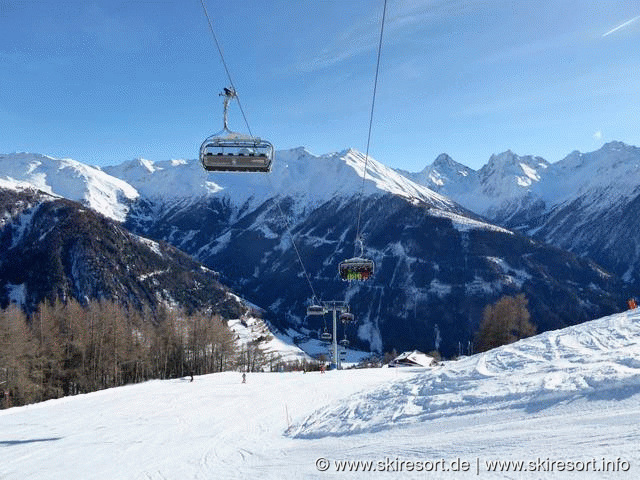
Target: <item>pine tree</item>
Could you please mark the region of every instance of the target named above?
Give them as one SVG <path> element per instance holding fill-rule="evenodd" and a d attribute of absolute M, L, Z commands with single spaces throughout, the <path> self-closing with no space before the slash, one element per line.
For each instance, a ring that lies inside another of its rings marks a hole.
<path fill-rule="evenodd" d="M 42 396 L 42 391 L 35 368 L 36 364 L 36 344 L 27 323 L 26 318 L 22 310 L 15 306 L 11 306 L 6 310 L 0 312 L 0 390 L 1 394 L 0 408 L 34 402 L 40 400 Z"/>
<path fill-rule="evenodd" d="M 527 307 L 528 301 L 523 294 L 519 294 L 514 297 L 510 296 L 504 296 L 493 305 L 486 306 L 483 313 L 483 319 L 477 334 L 477 342 L 479 351 L 486 351 L 499 346 L 512 343 L 520 339 L 528 337 L 536 333 L 536 326 L 530 322 L 530 315 Z"/>
<path fill-rule="evenodd" d="M 61 315 L 61 304 L 59 300 L 54 302 L 44 302 L 40 304 L 32 323 L 33 334 L 37 344 L 35 363 L 35 370 L 42 389 L 42 400 L 59 398 L 63 393 L 61 373 L 64 362 L 64 343 L 61 337 L 60 326 L 63 322 Z"/>

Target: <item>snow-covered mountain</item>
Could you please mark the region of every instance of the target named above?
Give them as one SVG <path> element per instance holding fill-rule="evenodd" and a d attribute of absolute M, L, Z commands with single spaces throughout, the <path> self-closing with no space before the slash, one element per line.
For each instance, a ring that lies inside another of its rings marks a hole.
<path fill-rule="evenodd" d="M 640 285 L 640 190 L 640 148 L 613 141 L 596 152 L 583 154 L 574 152 L 560 162 L 554 165 L 553 176 L 541 186 L 547 201 L 546 211 L 536 216 L 528 212 L 530 220 L 519 227 L 535 237 L 581 255 L 592 258 L 620 276 L 633 287 Z"/>
<path fill-rule="evenodd" d="M 436 368 L 334 370 L 326 373 L 250 373 L 244 385 L 238 372 L 218 373 L 201 377 L 147 382 L 0 411 L 0 477 L 7 480 L 91 479 L 185 479 L 212 478 L 247 479 L 353 478 L 514 479 L 599 479 L 632 478 L 640 462 L 638 417 L 640 410 L 640 317 L 637 310 L 533 337 L 489 352 L 447 362 Z"/>
<path fill-rule="evenodd" d="M 403 170 L 397 171 L 418 184 L 424 185 L 435 191 L 438 191 L 446 196 L 452 197 L 467 191 L 476 189 L 479 181 L 477 174 L 475 171 L 455 161 L 448 155 L 443 153 L 437 157 L 433 163 L 427 166 L 420 172 L 414 173 Z"/>
<path fill-rule="evenodd" d="M 550 164 L 540 157 L 526 156 L 518 156 L 510 150 L 490 157 L 489 162 L 477 171 L 456 162 L 446 154 L 439 155 L 433 163 L 418 173 L 404 172 L 409 178 L 452 199 L 469 210 L 493 220 L 502 220 L 520 209 L 522 204 L 532 200 L 532 192 L 545 174 Z"/>
<path fill-rule="evenodd" d="M 445 195 L 471 210 L 506 228 L 516 229 L 540 240 L 595 260 L 633 284 L 640 284 L 640 239 L 637 234 L 640 226 L 640 148 L 619 142 L 611 142 L 594 152 L 587 153 L 573 152 L 559 162 L 550 164 L 540 157 L 519 156 L 509 151 L 492 157 L 486 165 L 477 171 L 466 169 L 464 176 L 450 175 L 448 165 L 456 163 L 450 160 L 443 167 L 440 157 L 429 167 L 421 172 L 409 175 L 416 181 Z M 432 172 L 427 176 L 422 175 L 426 170 Z M 456 166 L 459 172 L 465 167 Z"/>
<path fill-rule="evenodd" d="M 206 174 L 196 162 L 153 162 L 137 160 L 104 170 L 129 182 L 142 196 L 132 206 L 125 225 L 137 233 L 174 244 L 221 274 L 222 281 L 265 310 L 271 322 L 284 330 L 290 327 L 309 336 L 324 328 L 324 319 L 305 318 L 306 306 L 314 294 L 325 299 L 347 299 L 359 316 L 360 323 L 345 333 L 364 349 L 433 349 L 435 329 L 444 330 L 442 348 L 449 353 L 456 352 L 459 341 L 465 344 L 471 340 L 485 305 L 505 294 L 526 291 L 541 329 L 587 320 L 616 308 L 616 281 L 592 264 L 535 243 L 489 223 L 446 198 L 369 158 L 361 205 L 359 193 L 363 183 L 364 156 L 353 149 L 317 157 L 301 148 L 277 153 L 274 169 L 270 175 Z M 337 263 L 354 255 L 355 223 L 360 208 L 367 255 L 374 259 L 378 268 L 374 281 L 363 285 L 341 283 L 337 277 Z M 556 276 L 550 287 L 547 272 Z M 166 185 L 176 185 L 175 192 Z"/>
<path fill-rule="evenodd" d="M 159 305 L 178 306 L 188 310 L 209 308 L 227 318 L 236 318 L 249 308 L 218 281 L 216 273 L 202 266 L 174 247 L 138 236 L 128 231 L 120 224 L 77 203 L 35 190 L 14 191 L 0 188 L 0 306 L 5 309 L 10 302 L 22 306 L 27 313 L 35 312 L 41 302 L 72 298 L 82 303 L 92 300 L 117 299 L 127 306 L 156 311 Z"/>
<path fill-rule="evenodd" d="M 79 202 L 108 217 L 118 221 L 123 221 L 126 217 L 128 210 L 128 205 L 139 196 L 138 192 L 127 182 L 109 175 L 96 168 L 71 159 L 58 159 L 38 154 L 19 153 L 7 155 L 0 154 L 0 187 L 14 190 L 22 188 L 33 188 L 52 195 Z"/>
<path fill-rule="evenodd" d="M 273 171 L 270 175 L 207 174 L 195 160 L 156 162 L 138 159 L 94 172 L 100 185 L 124 183 L 129 194 L 102 195 L 115 204 L 107 212 L 127 212 L 123 225 L 138 235 L 175 245 L 221 275 L 220 280 L 248 300 L 266 310 L 269 321 L 283 330 L 292 329 L 311 338 L 325 327 L 325 319 L 304 317 L 311 296 L 349 301 L 360 323 L 344 332 L 356 346 L 379 351 L 420 349 L 426 352 L 435 348 L 435 331 L 442 332 L 441 350 L 446 354 L 457 353 L 459 344 L 471 342 L 485 305 L 506 294 L 524 292 L 529 298 L 533 318 L 541 330 L 580 322 L 615 311 L 622 303 L 618 281 L 593 263 L 537 243 L 487 221 L 432 189 L 422 186 L 371 158 L 364 177 L 365 156 L 353 149 L 317 157 L 301 148 L 277 152 Z M 358 253 L 354 246 L 359 212 L 366 254 L 376 262 L 374 281 L 351 285 L 338 280 L 337 263 Z M 438 165 L 450 168 L 446 178 L 469 178 L 471 173 L 443 156 Z M 510 168 L 499 167 L 504 158 L 496 156 L 492 170 L 508 176 L 523 165 L 512 154 Z M 487 194 L 498 195 L 496 183 L 487 172 L 485 184 Z M 75 196 L 86 205 L 91 206 L 90 198 Z M 87 177 L 87 184 L 99 183 Z"/>
<path fill-rule="evenodd" d="M 278 152 L 272 172 L 268 175 L 239 175 L 235 173 L 219 173 L 212 175 L 204 171 L 198 162 L 179 160 L 156 162 L 143 159 L 135 159 L 116 166 L 103 168 L 106 173 L 125 181 L 144 197 L 155 201 L 159 199 L 167 203 L 203 197 L 224 198 L 234 205 L 255 208 L 274 196 L 287 197 L 303 200 L 305 205 L 318 205 L 338 197 L 351 197 L 363 187 L 365 156 L 356 150 L 351 149 L 336 153 L 316 156 L 301 148 Z M 369 195 L 382 192 L 389 193 L 414 201 L 419 201 L 451 209 L 455 208 L 453 202 L 423 186 L 415 183 L 370 157 L 367 162 L 367 171 L 364 183 L 364 194 Z"/>

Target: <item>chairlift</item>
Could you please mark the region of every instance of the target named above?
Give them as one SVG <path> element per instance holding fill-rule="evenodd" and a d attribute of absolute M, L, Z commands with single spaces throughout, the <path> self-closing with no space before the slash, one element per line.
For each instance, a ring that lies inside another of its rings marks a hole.
<path fill-rule="evenodd" d="M 355 319 L 353 314 L 349 312 L 344 312 L 340 314 L 340 321 L 344 323 L 350 323 L 354 322 Z"/>
<path fill-rule="evenodd" d="M 360 257 L 354 257 L 340 262 L 339 267 L 339 273 L 342 280 L 347 281 L 362 281 L 367 280 L 374 274 L 374 263 L 372 260 Z"/>
<path fill-rule="evenodd" d="M 367 280 L 374 274 L 374 263 L 371 259 L 364 258 L 364 246 L 361 238 L 357 238 L 356 243 L 360 248 L 360 256 L 342 261 L 339 265 L 339 273 L 342 280 L 347 281 L 362 281 Z"/>
<path fill-rule="evenodd" d="M 346 337 L 339 341 L 339 343 L 342 347 L 347 348 L 350 344 L 349 340 Z"/>
<path fill-rule="evenodd" d="M 326 342 L 330 342 L 332 339 L 332 334 L 325 330 L 320 336 L 321 340 Z"/>
<path fill-rule="evenodd" d="M 325 315 L 326 311 L 323 306 L 314 304 L 307 307 L 307 316 L 320 316 Z"/>
<path fill-rule="evenodd" d="M 224 88 L 224 92 L 220 94 L 224 99 L 224 119 L 223 130 L 205 139 L 200 148 L 200 161 L 204 169 L 208 171 L 227 172 L 262 172 L 266 173 L 271 170 L 274 154 L 274 147 L 270 142 L 248 135 L 232 132 L 228 127 L 228 107 L 231 100 L 238 97 L 234 89 L 230 88 Z"/>

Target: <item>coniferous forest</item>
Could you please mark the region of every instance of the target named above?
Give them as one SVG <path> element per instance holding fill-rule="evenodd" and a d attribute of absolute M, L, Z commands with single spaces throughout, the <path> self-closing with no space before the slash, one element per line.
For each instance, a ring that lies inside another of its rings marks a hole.
<path fill-rule="evenodd" d="M 282 368 L 279 359 L 267 356 L 255 342 L 238 346 L 234 335 L 220 315 L 188 314 L 165 308 L 152 314 L 126 308 L 112 301 L 91 301 L 86 306 L 71 300 L 65 303 L 60 301 L 42 303 L 34 314 L 28 317 L 19 307 L 12 306 L 0 311 L 0 407 L 5 408 L 103 389 L 153 379 L 164 379 L 206 374 L 228 370 L 256 371 L 264 369 Z"/>

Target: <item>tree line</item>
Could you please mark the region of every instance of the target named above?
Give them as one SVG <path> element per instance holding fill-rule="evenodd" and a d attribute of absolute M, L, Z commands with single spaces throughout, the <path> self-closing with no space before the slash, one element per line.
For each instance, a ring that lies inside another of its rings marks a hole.
<path fill-rule="evenodd" d="M 0 312 L 0 408 L 31 403 L 154 379 L 164 379 L 234 370 L 248 371 L 317 370 L 322 362 L 283 362 L 279 356 L 266 354 L 260 346 L 260 339 L 239 345 L 223 317 L 200 313 L 188 314 L 174 309 L 162 308 L 153 314 L 125 307 L 113 301 L 101 300 L 82 305 L 75 300 L 63 301 L 41 303 L 35 313 L 29 317 L 18 307 L 13 305 Z M 484 309 L 483 318 L 475 340 L 479 351 L 485 351 L 535 334 L 537 328 L 531 323 L 525 296 L 521 294 L 514 297 L 506 296 Z"/>
<path fill-rule="evenodd" d="M 232 370 L 255 371 L 266 369 L 283 369 L 282 362 L 277 356 L 264 354 L 257 341 L 238 346 L 234 334 L 220 316 L 198 313 L 190 314 L 166 308 L 152 314 L 127 308 L 113 301 L 101 300 L 82 305 L 75 300 L 63 301 L 41 303 L 36 312 L 28 318 L 19 307 L 12 306 L 0 311 L 0 408 L 15 406 L 154 379 L 176 378 Z"/>

